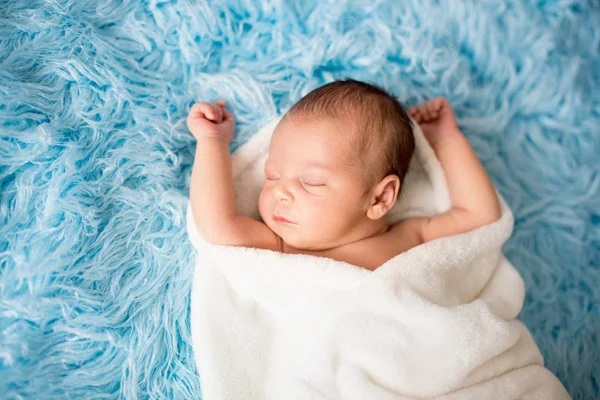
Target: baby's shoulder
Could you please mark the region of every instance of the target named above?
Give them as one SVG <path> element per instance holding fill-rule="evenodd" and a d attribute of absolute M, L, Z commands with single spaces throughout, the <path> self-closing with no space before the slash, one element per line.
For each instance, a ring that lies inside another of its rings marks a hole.
<path fill-rule="evenodd" d="M 421 232 L 422 223 L 421 218 L 408 218 L 395 222 L 387 232 L 382 235 L 380 239 L 383 245 L 389 245 L 397 248 L 402 252 L 409 250 L 411 248 L 422 244 L 422 230 Z"/>

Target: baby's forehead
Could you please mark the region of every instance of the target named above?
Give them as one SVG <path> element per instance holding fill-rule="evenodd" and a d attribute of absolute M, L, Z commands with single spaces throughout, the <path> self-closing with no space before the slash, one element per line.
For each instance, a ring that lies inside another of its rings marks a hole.
<path fill-rule="evenodd" d="M 311 171 L 311 170 L 324 172 L 332 174 L 339 172 L 341 166 L 332 158 L 328 159 L 315 157 L 309 154 L 305 154 L 298 152 L 295 157 L 281 157 L 275 152 L 269 152 L 269 153 L 265 162 L 265 167 L 281 168 L 290 167 L 300 170 L 307 171 Z"/>
<path fill-rule="evenodd" d="M 330 150 L 335 150 L 348 151 L 351 147 L 355 134 L 354 124 L 337 119 L 322 117 L 300 119 L 285 118 L 279 123 L 274 132 L 271 141 L 273 143 L 284 146 L 294 144 L 308 147 L 312 145 Z"/>
<path fill-rule="evenodd" d="M 272 140 L 269 149 L 269 158 L 280 163 L 298 163 L 317 166 L 323 168 L 339 168 L 341 164 L 348 163 L 351 151 L 351 146 L 342 139 L 332 134 L 314 131 L 303 134 L 296 132 L 291 134 L 284 132 L 279 132 Z"/>

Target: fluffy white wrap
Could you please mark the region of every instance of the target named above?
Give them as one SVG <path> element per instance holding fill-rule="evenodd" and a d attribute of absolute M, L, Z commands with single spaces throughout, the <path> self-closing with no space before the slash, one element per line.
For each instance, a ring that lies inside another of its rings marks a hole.
<path fill-rule="evenodd" d="M 326 258 L 239 247 L 212 245 L 202 239 L 196 229 L 189 204 L 187 211 L 188 234 L 197 254 L 191 301 L 191 323 L 192 341 L 204 400 L 223 399 L 275 399 L 279 400 L 340 399 L 569 399 L 568 395 L 559 381 L 543 365 L 543 357 L 526 327 L 516 318 L 524 301 L 524 284 L 519 274 L 501 252 L 501 248 L 512 232 L 514 216 L 499 193 L 503 216 L 498 221 L 469 232 L 428 242 L 396 256 L 374 271 Z M 389 222 L 416 215 L 431 215 L 449 210 L 451 204 L 443 170 L 422 132 L 418 127 L 415 131 L 416 149 L 399 201 L 389 215 Z M 278 121 L 274 121 L 262 129 L 232 155 L 233 173 L 238 211 L 259 220 L 258 199 L 264 178 L 263 171 L 271 135 Z"/>

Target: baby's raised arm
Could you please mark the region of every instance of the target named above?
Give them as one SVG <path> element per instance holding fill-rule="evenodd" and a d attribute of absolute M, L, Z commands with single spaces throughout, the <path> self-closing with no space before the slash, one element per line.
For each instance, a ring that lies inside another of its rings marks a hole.
<path fill-rule="evenodd" d="M 190 199 L 193 217 L 200 235 L 206 240 L 214 244 L 263 248 L 275 250 L 279 248 L 279 239 L 270 228 L 263 223 L 237 213 L 235 199 L 229 145 L 234 135 L 235 125 L 233 117 L 225 108 L 225 102 L 219 101 L 214 104 L 202 102 L 194 105 L 190 111 L 187 120 L 188 127 L 196 139 L 197 144 L 190 186 Z"/>
<path fill-rule="evenodd" d="M 444 170 L 448 185 L 452 204 L 452 208 L 448 212 L 429 218 L 421 218 L 421 239 L 425 242 L 441 237 L 465 232 L 499 219 L 501 215 L 500 205 L 493 185 L 487 173 L 470 144 L 458 127 L 452 109 L 445 98 L 436 98 L 416 108 L 410 108 L 409 113 L 416 119 L 436 154 Z"/>

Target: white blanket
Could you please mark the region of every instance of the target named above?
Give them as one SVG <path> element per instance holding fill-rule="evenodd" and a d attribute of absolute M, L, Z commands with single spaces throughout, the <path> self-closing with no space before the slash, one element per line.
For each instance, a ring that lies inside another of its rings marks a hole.
<path fill-rule="evenodd" d="M 526 327 L 516 318 L 524 301 L 524 285 L 520 275 L 501 253 L 501 247 L 512 233 L 513 215 L 498 193 L 502 208 L 501 220 L 469 232 L 428 242 L 395 257 L 374 271 L 326 258 L 238 247 L 210 245 L 198 235 L 189 205 L 187 212 L 188 234 L 197 254 L 191 301 L 191 321 L 192 341 L 204 400 L 223 399 L 275 399 L 279 400 L 346 399 L 569 399 L 561 383 L 543 365 L 543 358 Z M 416 149 L 400 200 L 389 215 L 389 222 L 415 215 L 431 215 L 450 209 L 450 199 L 443 170 L 420 129 L 415 129 Z M 272 121 L 232 155 L 237 211 L 259 219 L 258 202 L 270 137 L 277 121 Z"/>

